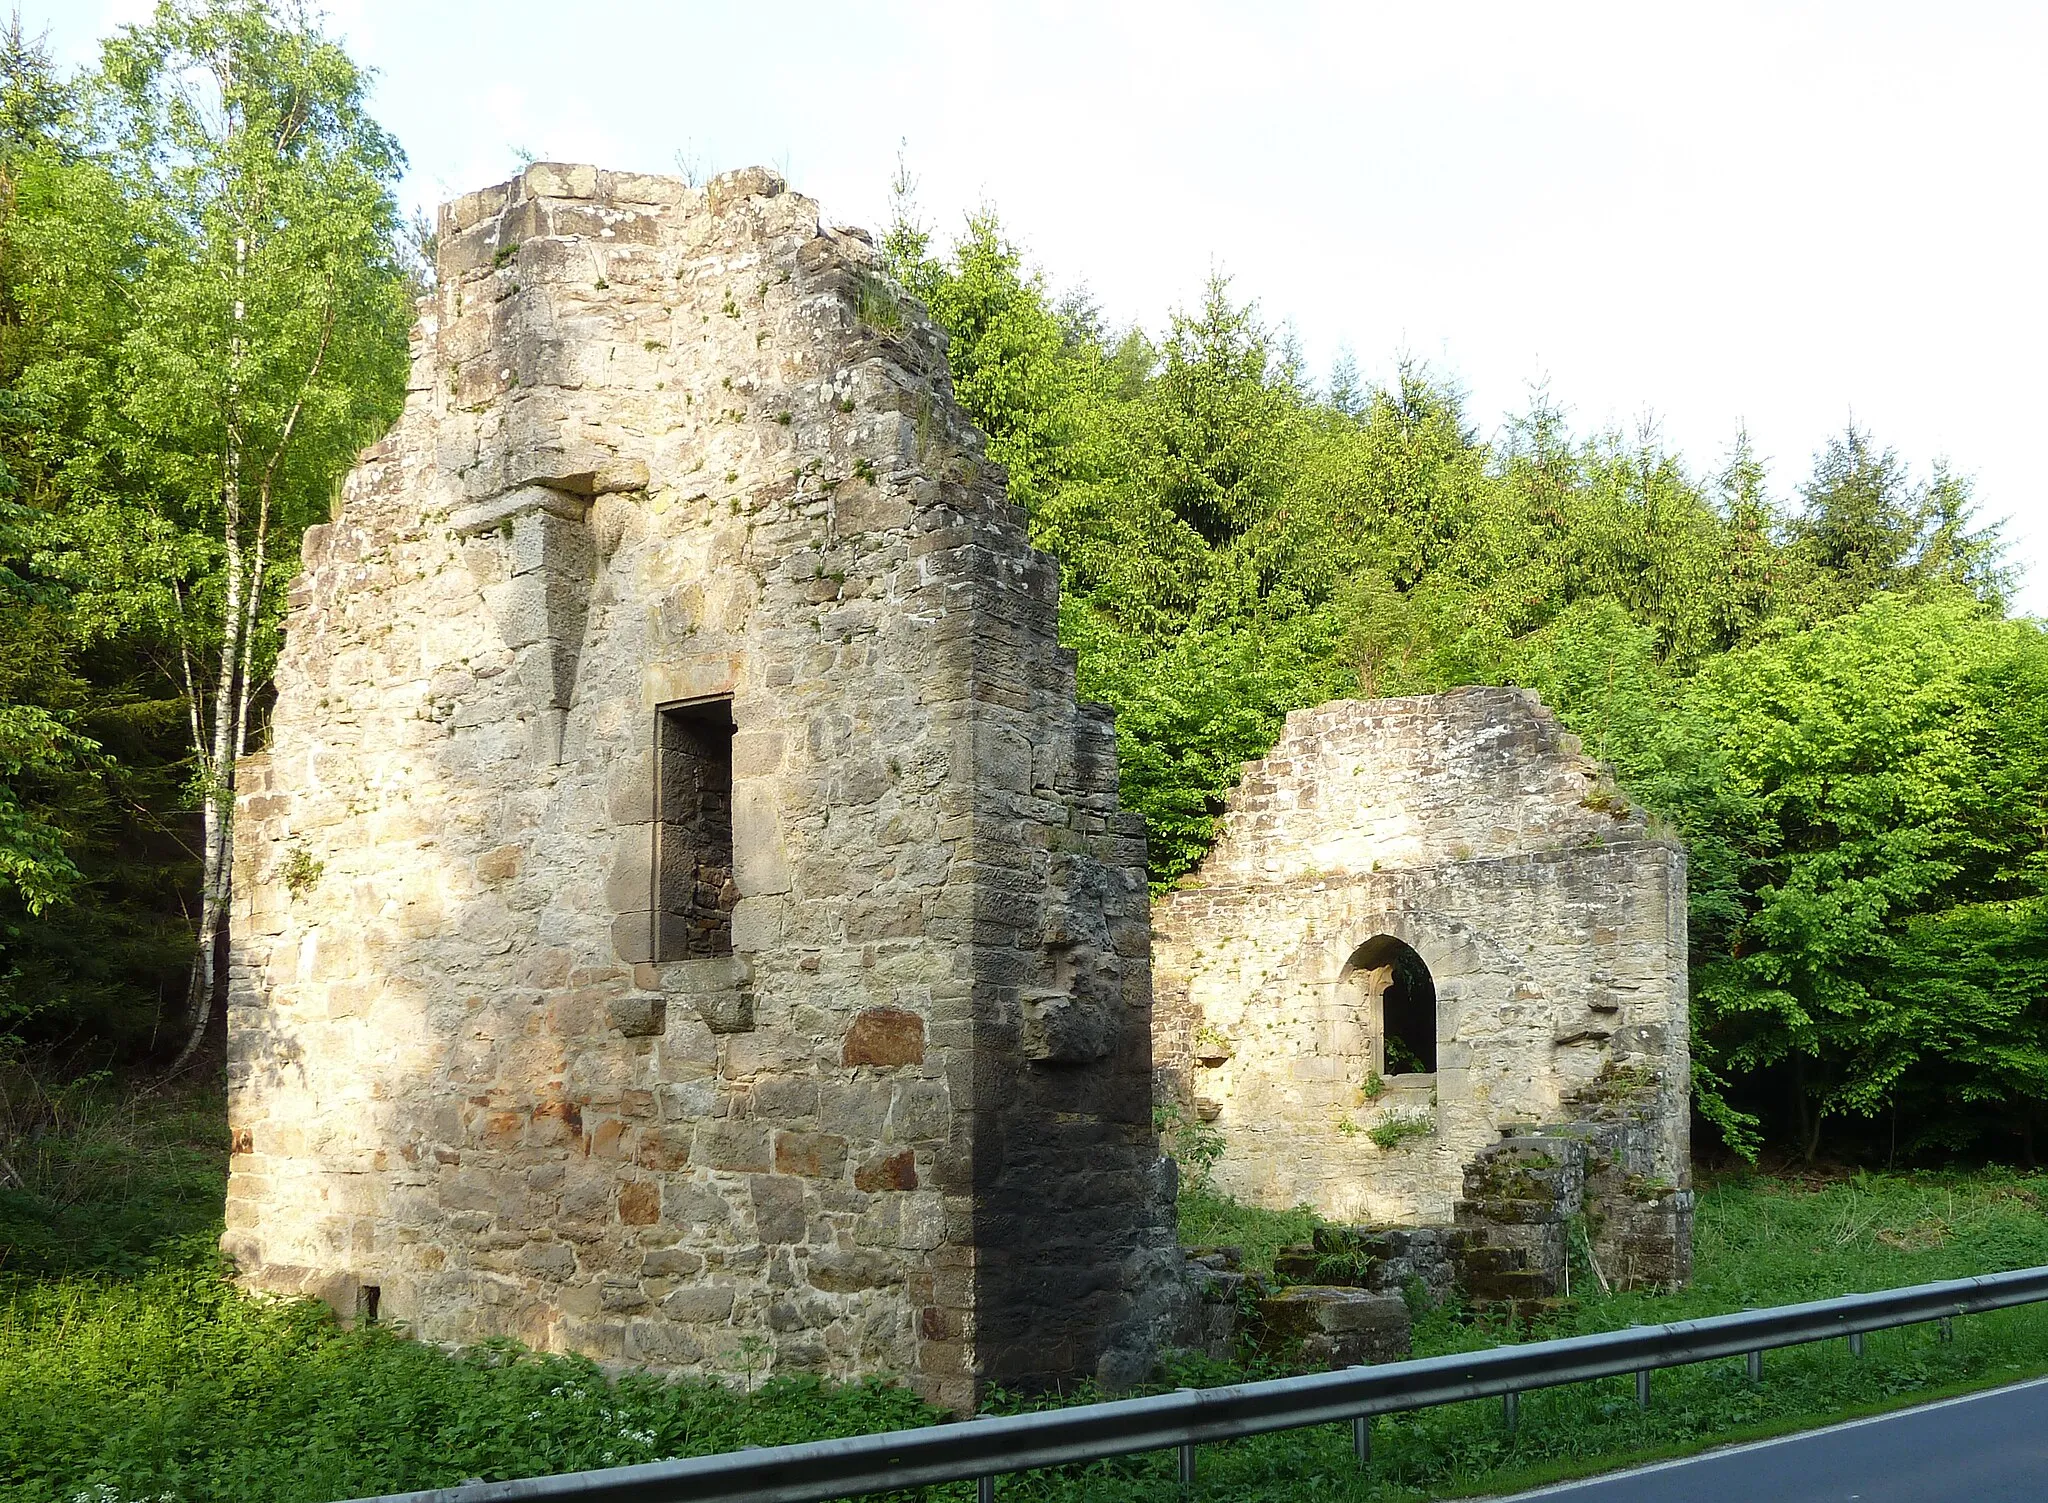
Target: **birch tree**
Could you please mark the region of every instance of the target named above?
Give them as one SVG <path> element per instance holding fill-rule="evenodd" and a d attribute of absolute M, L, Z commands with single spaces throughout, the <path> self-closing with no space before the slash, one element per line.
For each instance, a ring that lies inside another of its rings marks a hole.
<path fill-rule="evenodd" d="M 97 176 L 97 198 L 114 205 L 95 236 L 72 224 L 73 258 L 94 263 L 100 288 L 112 287 L 121 334 L 94 386 L 100 394 L 69 463 L 68 566 L 84 613 L 160 635 L 183 706 L 202 830 L 200 887 L 182 1066 L 199 1047 L 214 1007 L 216 951 L 230 899 L 234 770 L 260 729 L 255 723 L 275 659 L 283 590 L 305 527 L 325 517 L 337 481 L 356 449 L 391 419 L 402 390 L 406 299 L 392 186 L 403 160 L 395 143 L 366 113 L 366 77 L 303 7 L 254 0 L 164 1 L 148 24 L 127 28 L 105 44 L 96 82 L 95 153 L 80 173 Z"/>

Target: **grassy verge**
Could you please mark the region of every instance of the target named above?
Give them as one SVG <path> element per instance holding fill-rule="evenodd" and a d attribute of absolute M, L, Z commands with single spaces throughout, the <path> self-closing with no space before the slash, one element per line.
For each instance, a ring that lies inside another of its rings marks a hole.
<path fill-rule="evenodd" d="M 101 1073 L 57 1085 L 0 1052 L 0 1276 L 43 1278 L 71 1273 L 138 1275 L 181 1239 L 219 1231 L 228 1151 L 224 1104 L 218 1089 L 125 1087 Z"/>
<path fill-rule="evenodd" d="M 224 1284 L 212 1255 L 223 1155 L 208 1102 L 165 1103 L 95 1140 L 96 1172 L 63 1177 L 64 1151 L 50 1145 L 51 1184 L 73 1187 L 64 1206 L 19 1188 L 0 1201 L 0 1498 L 55 1503 L 331 1499 L 484 1478 L 507 1478 L 920 1424 L 935 1417 L 907 1392 L 879 1383 L 842 1387 L 806 1379 L 608 1382 L 588 1363 L 494 1347 L 455 1357 L 378 1331 L 342 1332 L 314 1306 L 246 1298 Z M 1526 1395 L 1518 1432 L 1504 1432 L 1496 1402 L 1454 1406 L 1381 1420 L 1371 1474 L 1354 1470 L 1345 1429 L 1294 1432 L 1202 1449 L 1198 1495 L 1219 1500 L 1404 1499 L 1500 1491 L 1910 1403 L 2048 1371 L 2048 1310 L 2020 1310 L 1961 1321 L 1951 1345 L 1924 1329 L 1874 1335 L 1860 1361 L 1838 1343 L 1767 1356 L 1765 1382 L 1751 1386 L 1737 1361 L 1659 1373 L 1647 1413 L 1625 1379 Z M 1989 1172 L 1794 1182 L 1757 1177 L 1709 1184 L 1700 1198 L 1697 1284 L 1681 1294 L 1587 1297 L 1537 1331 L 1512 1331 L 1443 1310 L 1418 1326 L 1420 1354 L 1667 1319 L 2048 1262 L 2047 1180 Z M 1148 1456 L 1002 1481 L 1000 1496 L 1020 1500 L 1174 1499 L 1170 1456 Z M 1307 1213 L 1268 1214 L 1192 1193 L 1182 1207 L 1187 1241 L 1240 1243 L 1258 1265 L 1313 1224 Z M 1254 1374 L 1230 1364 L 1184 1362 L 1166 1376 L 1170 1385 L 1238 1381 Z M 929 1490 L 931 1500 L 971 1497 L 965 1487 Z"/>

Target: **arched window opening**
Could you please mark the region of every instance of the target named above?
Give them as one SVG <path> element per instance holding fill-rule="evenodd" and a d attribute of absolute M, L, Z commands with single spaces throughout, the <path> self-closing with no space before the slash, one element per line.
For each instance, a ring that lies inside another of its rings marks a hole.
<path fill-rule="evenodd" d="M 1374 1039 L 1375 1069 L 1386 1076 L 1435 1073 L 1437 1066 L 1437 1002 L 1434 983 L 1426 964 L 1413 948 L 1389 935 L 1379 935 L 1358 948 L 1346 967 L 1346 974 L 1361 991 L 1368 1031 Z"/>

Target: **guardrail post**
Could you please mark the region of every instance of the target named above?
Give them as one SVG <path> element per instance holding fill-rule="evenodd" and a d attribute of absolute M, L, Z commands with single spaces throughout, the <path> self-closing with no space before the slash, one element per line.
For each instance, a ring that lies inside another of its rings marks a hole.
<path fill-rule="evenodd" d="M 1636 1397 L 1639 1408 L 1647 1410 L 1650 1402 L 1650 1369 L 1640 1369 L 1635 1373 L 1636 1387 Z"/>
<path fill-rule="evenodd" d="M 991 1473 L 975 1478 L 977 1503 L 994 1503 L 995 1493 L 995 1474 Z M 974 1416 L 979 1420 L 990 1420 L 999 1417 L 985 1412 Z"/>
<path fill-rule="evenodd" d="M 1360 1470 L 1369 1468 L 1371 1460 L 1371 1431 L 1372 1417 L 1368 1415 L 1355 1416 L 1352 1423 L 1355 1461 Z"/>
<path fill-rule="evenodd" d="M 1859 1332 L 1849 1334 L 1848 1341 L 1849 1347 L 1853 1356 L 1860 1359 L 1864 1354 L 1864 1334 Z"/>
<path fill-rule="evenodd" d="M 1519 1392 L 1511 1390 L 1503 1394 L 1503 1416 L 1505 1427 L 1510 1434 L 1514 1433 L 1518 1425 L 1519 1411 Z"/>
<path fill-rule="evenodd" d="M 1190 1442 L 1178 1446 L 1178 1461 L 1177 1472 L 1179 1485 L 1184 1494 L 1193 1488 L 1195 1478 L 1195 1445 Z M 1189 1387 L 1181 1387 L 1177 1392 L 1193 1394 L 1196 1390 Z"/>
<path fill-rule="evenodd" d="M 1748 1379 L 1753 1383 L 1760 1382 L 1762 1374 L 1762 1354 L 1760 1350 L 1748 1352 L 1746 1360 Z"/>

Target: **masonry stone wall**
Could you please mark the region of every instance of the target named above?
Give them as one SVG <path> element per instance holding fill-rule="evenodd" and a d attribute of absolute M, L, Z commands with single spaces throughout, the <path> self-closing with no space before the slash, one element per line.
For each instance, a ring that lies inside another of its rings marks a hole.
<path fill-rule="evenodd" d="M 1656 835 L 1531 693 L 1479 687 L 1413 699 L 1337 702 L 1292 714 L 1272 755 L 1247 767 L 1214 850 L 1191 880 L 1155 908 L 1155 1051 L 1162 1094 L 1221 1133 L 1225 1148 L 1214 1177 L 1223 1191 L 1275 1209 L 1306 1202 L 1337 1222 L 1466 1225 L 1484 1217 L 1467 1197 L 1467 1167 L 1508 1133 L 1551 1128 L 1592 1144 L 1616 1207 L 1610 1223 L 1646 1282 L 1671 1282 L 1689 1272 L 1689 1258 L 1645 1240 L 1658 1226 L 1689 1244 L 1685 862 L 1679 846 Z M 1435 1071 L 1394 1071 L 1381 1008 L 1393 940 L 1425 962 L 1435 993 Z"/>
<path fill-rule="evenodd" d="M 967 1408 L 980 1385 L 1134 1374 L 1170 1293 L 1172 1192 L 1151 1132 L 1148 937 L 1142 824 L 1118 809 L 1110 716 L 1075 702 L 1072 658 L 1055 644 L 1056 580 L 950 394 L 942 333 L 885 278 L 866 235 L 820 225 L 816 206 L 757 169 L 693 188 L 674 180 L 545 163 L 441 211 L 438 290 L 422 308 L 404 417 L 349 476 L 334 522 L 309 533 L 290 609 L 270 748 L 240 769 L 232 959 L 228 1251 L 252 1285 L 313 1293 L 444 1342 L 503 1336 L 614 1362 L 709 1372 L 772 1370 L 901 1375 L 937 1402 Z M 729 796 L 689 759 L 689 735 L 712 762 L 730 750 Z M 691 715 L 662 760 L 671 706 Z"/>

